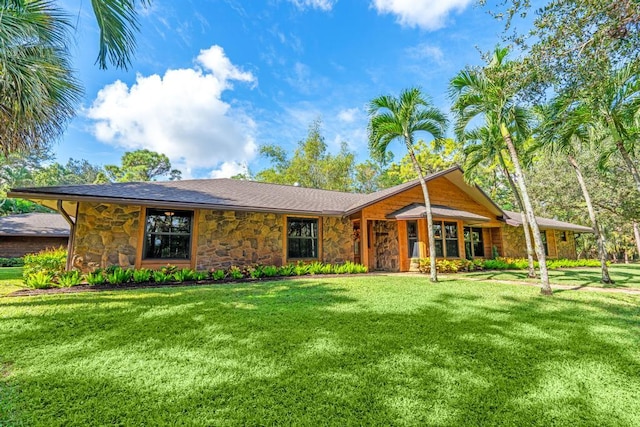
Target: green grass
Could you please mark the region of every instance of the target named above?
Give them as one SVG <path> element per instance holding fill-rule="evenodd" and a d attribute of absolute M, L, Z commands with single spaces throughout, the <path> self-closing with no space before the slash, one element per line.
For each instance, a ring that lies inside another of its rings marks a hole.
<path fill-rule="evenodd" d="M 0 297 L 21 289 L 26 288 L 22 280 L 22 267 L 4 267 L 0 269 Z"/>
<path fill-rule="evenodd" d="M 557 290 L 554 297 L 540 297 L 538 288 L 449 280 L 433 285 L 423 276 L 359 276 L 182 288 L 172 288 L 0 299 L 0 425 L 274 425 L 483 425 L 640 425 L 640 296 Z"/>
<path fill-rule="evenodd" d="M 581 268 L 557 270 L 550 270 L 549 273 L 551 283 L 560 285 L 579 286 L 614 288 L 640 288 L 640 264 L 612 264 L 609 268 L 610 276 L 616 283 L 612 285 L 604 285 L 600 282 L 601 274 L 600 268 Z M 526 271 L 487 271 L 481 272 L 465 273 L 464 276 L 478 279 L 487 280 L 524 281 L 537 283 L 540 279 L 528 279 Z"/>

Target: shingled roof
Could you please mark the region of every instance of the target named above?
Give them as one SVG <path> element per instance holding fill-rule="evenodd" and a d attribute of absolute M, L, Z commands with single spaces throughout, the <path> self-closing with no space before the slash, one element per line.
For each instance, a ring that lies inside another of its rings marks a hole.
<path fill-rule="evenodd" d="M 20 237 L 29 236 L 52 237 L 69 237 L 69 225 L 61 215 L 54 213 L 29 213 L 23 214 L 0 217 L 0 236 L 13 236 Z"/>
<path fill-rule="evenodd" d="M 593 230 L 589 227 L 579 225 L 571 223 L 536 216 L 536 218 L 538 225 L 541 229 L 552 229 L 588 233 L 593 233 Z M 509 211 L 504 211 L 505 215 L 504 219 L 507 224 L 513 226 L 522 226 L 522 218 L 521 213 Z"/>

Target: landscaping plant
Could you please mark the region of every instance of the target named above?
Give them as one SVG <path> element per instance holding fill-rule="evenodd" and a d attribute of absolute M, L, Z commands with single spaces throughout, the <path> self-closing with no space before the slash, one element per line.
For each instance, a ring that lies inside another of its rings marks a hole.
<path fill-rule="evenodd" d="M 226 273 L 225 271 L 221 269 L 216 269 L 218 270 L 214 270 L 211 274 L 212 279 L 216 281 L 222 280 L 226 277 Z"/>
<path fill-rule="evenodd" d="M 196 279 L 195 278 L 196 272 L 193 270 L 189 268 L 184 268 L 180 270 L 179 270 L 174 273 L 173 274 L 173 278 L 178 282 L 192 281 Z"/>
<path fill-rule="evenodd" d="M 99 269 L 98 269 L 93 272 L 89 273 L 85 275 L 85 279 L 88 284 L 93 286 L 105 284 L 107 280 L 103 271 Z"/>
<path fill-rule="evenodd" d="M 228 273 L 229 277 L 236 280 L 244 278 L 244 275 L 242 271 L 239 267 L 235 266 L 231 266 L 228 271 Z"/>
<path fill-rule="evenodd" d="M 130 281 L 132 276 L 131 270 L 120 268 L 122 267 L 116 267 L 112 272 L 107 274 L 106 278 L 109 283 L 114 285 L 118 285 L 126 283 Z"/>
<path fill-rule="evenodd" d="M 34 273 L 43 272 L 48 274 L 55 278 L 65 271 L 67 256 L 66 248 L 60 247 L 58 248 L 52 248 L 43 250 L 35 254 L 27 254 L 24 258 L 24 263 L 23 274 L 25 278 Z"/>
<path fill-rule="evenodd" d="M 153 280 L 153 281 L 157 283 L 165 283 L 171 280 L 173 276 L 165 274 L 162 270 L 156 270 L 152 272 Z"/>
<path fill-rule="evenodd" d="M 29 287 L 36 289 L 44 289 L 52 287 L 54 285 L 53 280 L 53 275 L 44 271 L 39 271 L 34 273 L 28 274 L 24 279 L 25 284 Z"/>
<path fill-rule="evenodd" d="M 69 287 L 79 285 L 82 281 L 82 276 L 80 272 L 76 270 L 64 272 L 58 276 L 57 280 L 59 285 L 63 287 Z"/>
<path fill-rule="evenodd" d="M 140 283 L 149 282 L 151 278 L 152 273 L 151 270 L 145 268 L 141 268 L 141 269 L 134 270 L 132 274 L 132 278 L 133 282 L 138 283 Z"/>

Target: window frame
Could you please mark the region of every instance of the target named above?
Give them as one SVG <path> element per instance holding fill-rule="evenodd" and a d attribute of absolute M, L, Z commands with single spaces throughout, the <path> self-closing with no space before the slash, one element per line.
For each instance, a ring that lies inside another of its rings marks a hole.
<path fill-rule="evenodd" d="M 322 225 L 321 218 L 317 217 L 313 217 L 290 215 L 292 216 L 285 216 L 284 221 L 284 257 L 287 261 L 292 260 L 296 261 L 315 260 L 320 260 L 321 258 L 322 246 L 321 248 L 322 241 L 321 234 Z M 316 240 L 316 257 L 290 257 L 290 241 L 289 243 L 290 238 L 304 240 Z M 293 237 L 289 236 L 289 223 L 291 220 L 308 221 L 315 221 L 316 227 L 316 235 L 315 239 L 312 237 Z"/>
<path fill-rule="evenodd" d="M 449 221 L 442 219 L 444 220 L 434 220 L 433 222 L 435 242 L 436 244 L 436 258 L 453 259 L 460 259 L 460 247 L 459 243 L 460 235 L 460 225 L 458 221 Z M 449 256 L 447 252 L 446 246 L 447 242 L 452 242 L 456 241 L 457 255 L 453 256 Z M 456 238 L 447 238 L 447 234 L 446 225 L 455 225 L 456 233 Z M 440 232 L 439 238 L 436 234 L 436 230 L 439 226 Z M 438 254 L 438 249 L 441 249 L 441 255 Z M 437 247 L 440 242 L 441 248 Z"/>
<path fill-rule="evenodd" d="M 144 209 L 144 217 L 141 226 L 141 232 L 142 240 L 140 258 L 140 263 L 153 263 L 170 261 L 176 263 L 192 263 L 194 258 L 194 250 L 196 223 L 196 212 L 191 210 L 167 208 L 148 207 Z M 148 238 L 150 234 L 154 235 L 171 236 L 188 236 L 188 241 L 186 251 L 187 256 L 185 258 L 167 257 L 151 257 L 147 256 L 148 244 Z M 161 232 L 149 233 L 148 226 L 148 220 L 151 215 L 159 215 L 154 212 L 160 212 L 164 213 L 171 212 L 174 214 L 178 212 L 182 214 L 188 214 L 189 222 L 189 233 L 171 232 Z"/>
<path fill-rule="evenodd" d="M 468 259 L 483 258 L 485 257 L 484 250 L 484 243 L 483 228 L 479 227 L 463 226 L 463 240 L 465 244 L 465 257 Z M 482 249 L 482 255 L 475 255 L 475 244 L 479 244 Z M 469 229 L 469 239 L 465 238 L 465 231 Z M 473 237 L 474 233 L 478 233 L 479 239 L 476 241 Z M 467 243 L 469 243 L 470 253 L 467 250 Z"/>

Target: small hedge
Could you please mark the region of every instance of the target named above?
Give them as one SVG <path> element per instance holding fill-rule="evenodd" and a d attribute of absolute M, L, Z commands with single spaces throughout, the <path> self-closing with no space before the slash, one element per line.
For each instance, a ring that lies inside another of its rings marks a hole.
<path fill-rule="evenodd" d="M 67 251 L 64 247 L 46 249 L 34 254 L 28 254 L 24 256 L 23 280 L 28 287 L 41 288 L 47 287 L 46 282 L 48 277 L 50 282 L 57 282 L 60 276 L 65 272 L 67 255 Z"/>
<path fill-rule="evenodd" d="M 0 258 L 0 267 L 20 267 L 24 265 L 24 259 L 21 257 L 16 257 L 14 258 Z"/>
<path fill-rule="evenodd" d="M 314 262 L 309 264 L 302 262 L 295 264 L 288 264 L 280 267 L 271 265 L 255 265 L 244 269 L 233 265 L 227 269 L 214 269 L 207 271 L 198 271 L 187 268 L 179 269 L 175 266 L 167 265 L 157 270 L 141 269 L 126 269 L 116 266 L 111 266 L 105 269 L 98 269 L 82 276 L 78 271 L 64 272 L 64 261 L 62 265 L 62 271 L 58 271 L 59 265 L 54 261 L 59 254 L 48 252 L 35 257 L 29 264 L 29 272 L 24 274 L 24 281 L 26 285 L 32 288 L 68 287 L 86 283 L 92 286 L 104 285 L 121 286 L 131 283 L 166 283 L 231 281 L 235 280 L 322 274 L 355 274 L 364 273 L 368 271 L 364 265 L 347 262 L 340 264 L 329 264 Z M 36 265 L 43 266 L 38 272 L 34 270 Z"/>
<path fill-rule="evenodd" d="M 481 259 L 468 260 L 464 259 L 455 259 L 451 260 L 443 259 L 436 260 L 436 267 L 438 272 L 443 273 L 451 273 L 490 270 L 526 270 L 528 267 L 528 260 L 524 258 L 513 258 L 498 257 L 498 258 L 485 260 Z M 586 259 L 575 260 L 563 259 L 547 259 L 547 265 L 549 269 L 584 267 L 600 267 L 600 260 Z M 421 258 L 419 261 L 419 271 L 423 273 L 430 273 L 430 258 Z M 539 262 L 535 261 L 536 269 Z"/>

